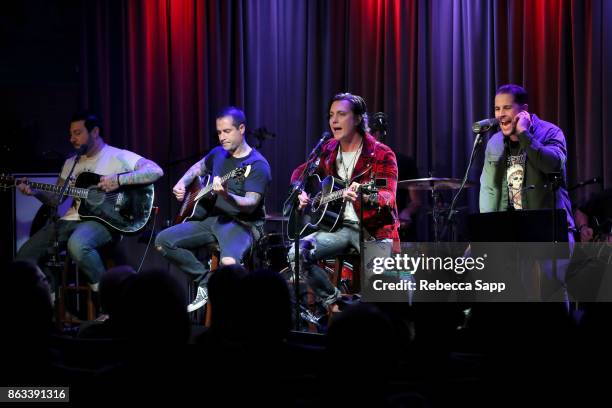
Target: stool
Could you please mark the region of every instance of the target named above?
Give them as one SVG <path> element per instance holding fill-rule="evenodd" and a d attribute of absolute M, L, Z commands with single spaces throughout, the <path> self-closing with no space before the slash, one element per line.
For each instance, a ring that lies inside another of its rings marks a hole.
<path fill-rule="evenodd" d="M 353 248 L 351 248 L 346 252 L 335 256 L 334 263 L 334 270 L 331 279 L 332 283 L 343 293 L 358 293 L 361 289 L 360 275 L 361 261 L 361 254 Z M 349 263 L 353 266 L 352 271 L 352 281 L 350 287 L 346 284 L 346 279 L 343 279 L 342 274 L 345 263 Z"/>
<path fill-rule="evenodd" d="M 210 254 L 210 274 L 217 270 L 220 264 L 220 248 L 218 243 L 208 244 L 207 249 Z M 203 319 L 203 325 L 208 328 L 211 324 L 212 314 L 210 304 L 208 301 L 204 306 L 205 309 Z"/>
<path fill-rule="evenodd" d="M 212 273 L 218 269 L 221 263 L 220 250 L 218 242 L 206 245 L 205 248 L 208 253 L 210 257 L 209 267 L 210 269 L 210 273 Z M 205 327 L 210 327 L 212 315 L 210 302 L 208 302 L 204 305 L 203 316 L 196 316 L 195 321 L 201 321 Z M 253 266 L 252 254 L 256 252 L 253 250 L 250 257 L 244 262 L 247 269 Z M 192 286 L 190 291 L 192 298 L 197 292 L 197 287 Z"/>
<path fill-rule="evenodd" d="M 68 251 L 65 251 L 64 264 L 62 270 L 58 287 L 58 295 L 56 307 L 56 325 L 61 329 L 64 323 L 75 324 L 83 321 L 72 314 L 66 316 L 66 293 L 74 293 L 76 296 L 76 304 L 77 312 L 80 312 L 80 296 L 85 294 L 86 320 L 90 321 L 95 319 L 97 314 L 96 307 L 93 300 L 93 292 L 90 286 L 87 278 L 76 265 L 73 267 L 73 262 Z M 112 255 L 114 244 L 110 244 L 102 247 L 98 250 L 106 269 L 112 268 L 115 264 Z"/>

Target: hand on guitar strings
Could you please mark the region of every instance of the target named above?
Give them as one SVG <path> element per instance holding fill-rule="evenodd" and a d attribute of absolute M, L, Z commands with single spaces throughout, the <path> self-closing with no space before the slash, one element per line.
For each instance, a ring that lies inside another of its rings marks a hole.
<path fill-rule="evenodd" d="M 310 203 L 310 199 L 308 194 L 304 191 L 302 191 L 298 197 L 299 203 L 298 209 L 301 210 L 307 205 Z"/>
<path fill-rule="evenodd" d="M 186 188 L 185 184 L 182 179 L 177 182 L 172 191 L 178 201 L 183 201 L 185 194 Z"/>
<path fill-rule="evenodd" d="M 358 190 L 360 185 L 358 183 L 354 182 L 353 182 L 348 189 L 343 192 L 343 199 L 351 202 L 355 202 L 357 200 L 358 196 L 357 190 Z"/>
<path fill-rule="evenodd" d="M 116 174 L 111 174 L 113 175 L 102 176 L 100 179 L 99 184 L 98 182 L 97 187 L 106 192 L 110 192 L 118 189 L 119 188 L 118 179 L 118 175 Z"/>

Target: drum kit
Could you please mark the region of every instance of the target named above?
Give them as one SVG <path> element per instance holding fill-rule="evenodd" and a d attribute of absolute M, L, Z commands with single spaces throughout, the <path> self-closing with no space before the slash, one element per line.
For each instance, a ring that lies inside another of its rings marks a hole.
<path fill-rule="evenodd" d="M 450 210 L 457 214 L 458 210 L 454 208 L 452 209 L 445 205 L 442 199 L 441 191 L 456 190 L 462 189 L 462 183 L 464 188 L 471 188 L 476 186 L 476 183 L 469 181 L 463 182 L 463 180 L 455 178 L 446 178 L 431 177 L 427 178 L 422 178 L 398 181 L 397 185 L 397 189 L 424 191 L 429 191 L 431 196 L 431 209 L 429 213 L 432 217 L 432 225 L 434 237 L 434 242 L 439 242 L 441 234 L 440 229 L 443 222 L 443 216 L 449 215 Z"/>

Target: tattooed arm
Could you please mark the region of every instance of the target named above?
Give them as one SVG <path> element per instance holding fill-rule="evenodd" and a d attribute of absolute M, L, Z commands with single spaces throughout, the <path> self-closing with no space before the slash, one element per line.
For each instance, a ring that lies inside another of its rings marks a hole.
<path fill-rule="evenodd" d="M 184 197 L 187 186 L 197 177 L 203 175 L 204 169 L 205 168 L 204 163 L 205 158 L 203 158 L 188 169 L 188 170 L 178 182 L 177 182 L 172 191 L 178 201 L 182 201 Z"/>
<path fill-rule="evenodd" d="M 122 185 L 145 184 L 149 184 L 154 182 L 163 176 L 163 171 L 157 164 L 150 160 L 142 158 L 136 162 L 135 169 L 129 172 L 111 175 L 101 177 L 98 187 L 108 192 L 115 190 Z"/>
<path fill-rule="evenodd" d="M 202 159 L 189 168 L 179 181 L 179 184 L 181 181 L 184 186 L 188 186 L 195 178 L 203 174 L 204 162 L 205 158 Z"/>
<path fill-rule="evenodd" d="M 150 160 L 143 158 L 137 161 L 134 171 L 123 173 L 118 175 L 118 179 L 119 185 L 146 184 L 153 183 L 163 176 L 163 171 L 157 164 Z"/>
<path fill-rule="evenodd" d="M 230 203 L 235 205 L 239 208 L 241 212 L 249 214 L 253 212 L 256 209 L 262 198 L 261 194 L 254 192 L 246 192 L 244 197 L 232 193 L 228 191 L 225 187 L 221 185 L 219 177 L 215 177 L 213 181 L 213 190 L 219 195 L 223 197 Z"/>

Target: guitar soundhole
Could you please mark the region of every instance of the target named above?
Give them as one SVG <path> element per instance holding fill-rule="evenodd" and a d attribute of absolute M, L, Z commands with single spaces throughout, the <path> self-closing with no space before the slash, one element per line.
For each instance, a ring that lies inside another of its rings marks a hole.
<path fill-rule="evenodd" d="M 105 197 L 106 194 L 102 191 L 97 189 L 98 188 L 91 188 L 88 193 L 87 200 L 88 204 L 92 206 L 97 206 L 101 205 L 104 201 Z"/>

